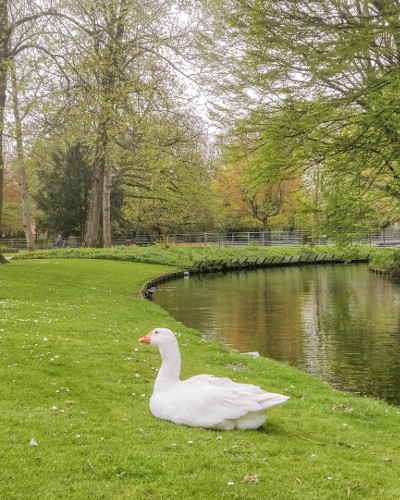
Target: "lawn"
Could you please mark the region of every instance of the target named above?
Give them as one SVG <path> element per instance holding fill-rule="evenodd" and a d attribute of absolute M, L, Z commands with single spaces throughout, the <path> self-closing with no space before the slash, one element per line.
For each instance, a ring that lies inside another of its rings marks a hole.
<path fill-rule="evenodd" d="M 239 355 L 219 343 L 203 339 L 200 334 L 176 322 L 158 306 L 139 297 L 142 284 L 157 275 L 175 270 L 173 266 L 109 260 L 65 259 L 43 259 L 37 260 L 12 260 L 12 265 L 0 267 L 0 384 L 1 389 L 0 436 L 0 498 L 9 499 L 159 499 L 213 499 L 219 498 L 264 499 L 400 499 L 400 456 L 398 442 L 400 427 L 400 409 L 369 398 L 360 398 L 332 390 L 319 380 L 292 367 L 266 359 Z M 149 400 L 160 359 L 157 349 L 138 343 L 138 339 L 156 326 L 165 326 L 178 333 L 182 357 L 182 378 L 201 373 L 209 373 L 259 385 L 264 389 L 289 395 L 289 401 L 271 410 L 263 427 L 256 431 L 221 432 L 180 426 L 154 418 L 149 411 Z M 258 482 L 252 482 L 248 477 L 258 477 Z"/>

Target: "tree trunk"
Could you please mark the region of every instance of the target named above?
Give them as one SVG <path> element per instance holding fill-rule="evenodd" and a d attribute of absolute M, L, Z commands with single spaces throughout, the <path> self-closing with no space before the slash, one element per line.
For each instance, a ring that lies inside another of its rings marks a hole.
<path fill-rule="evenodd" d="M 105 165 L 103 156 L 97 159 L 97 164 L 94 171 L 92 189 L 91 193 L 85 241 L 85 247 L 95 247 L 99 246 L 99 234 L 102 200 L 104 179 Z"/>
<path fill-rule="evenodd" d="M 2 231 L 2 217 L 3 195 L 4 162 L 3 149 L 4 114 L 6 99 L 7 71 L 8 36 L 6 35 L 8 26 L 8 4 L 7 0 L 0 0 L 0 238 Z M 0 264 L 7 264 L 8 262 L 2 255 L 0 250 Z"/>
<path fill-rule="evenodd" d="M 263 227 L 262 229 L 263 235 L 262 237 L 264 246 L 270 246 L 271 242 L 271 236 L 269 232 L 268 221 L 268 217 L 264 217 L 263 219 L 262 217 L 262 223 Z"/>
<path fill-rule="evenodd" d="M 111 183 L 111 179 L 110 172 L 106 170 L 104 174 L 103 199 L 103 246 L 106 248 L 111 247 L 111 210 L 110 201 Z"/>
<path fill-rule="evenodd" d="M 265 234 L 268 230 L 268 217 L 266 217 L 262 219 L 263 231 Z"/>
<path fill-rule="evenodd" d="M 31 222 L 28 192 L 28 185 L 26 177 L 26 172 L 24 166 L 24 156 L 22 136 L 22 126 L 19 111 L 19 106 L 17 84 L 15 69 L 14 64 L 11 64 L 11 75 L 12 89 L 13 107 L 15 122 L 15 126 L 17 149 L 17 158 L 19 177 L 22 207 L 22 215 L 23 225 L 27 243 L 27 248 L 30 252 L 35 250 L 35 245 L 31 227 Z"/>

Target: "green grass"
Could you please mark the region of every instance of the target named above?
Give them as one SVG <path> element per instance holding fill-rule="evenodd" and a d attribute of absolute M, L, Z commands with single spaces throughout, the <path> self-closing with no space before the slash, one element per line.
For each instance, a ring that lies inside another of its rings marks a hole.
<path fill-rule="evenodd" d="M 357 255 L 370 255 L 381 249 L 369 247 L 344 247 L 322 246 L 284 246 L 262 247 L 258 246 L 240 247 L 233 247 L 198 245 L 178 245 L 166 246 L 158 244 L 145 247 L 126 247 L 122 246 L 104 249 L 98 248 L 85 248 L 36 251 L 32 253 L 24 251 L 13 258 L 18 259 L 102 259 L 134 262 L 163 264 L 182 269 L 191 268 L 196 261 L 223 259 L 232 259 L 242 257 L 252 257 L 273 256 L 277 257 L 305 255 L 332 254 L 349 261 Z"/>
<path fill-rule="evenodd" d="M 400 277 L 400 249 L 385 249 L 375 253 L 370 262 L 370 267 L 384 272 L 394 277 Z"/>
<path fill-rule="evenodd" d="M 262 358 L 255 359 L 237 354 L 219 343 L 202 339 L 199 333 L 177 323 L 155 304 L 140 299 L 138 295 L 143 283 L 154 276 L 177 269 L 163 265 L 81 259 L 13 260 L 11 265 L 0 267 L 0 389 L 0 498 L 9 499 L 174 499 L 214 499 L 225 498 L 258 499 L 400 499 L 400 461 L 398 439 L 400 428 L 400 409 L 369 398 L 360 398 L 332 390 L 319 380 L 286 365 Z M 259 385 L 266 389 L 292 396 L 289 401 L 271 410 L 264 426 L 258 431 L 217 432 L 180 426 L 154 418 L 149 411 L 149 400 L 160 359 L 157 349 L 138 344 L 138 338 L 157 326 L 166 326 L 178 333 L 181 347 L 183 378 L 199 373 L 209 373 Z M 258 475 L 258 484 L 243 482 L 244 477 Z M 30 446 L 31 439 L 35 439 L 39 446 Z M 243 370 L 232 369 L 239 364 Z"/>

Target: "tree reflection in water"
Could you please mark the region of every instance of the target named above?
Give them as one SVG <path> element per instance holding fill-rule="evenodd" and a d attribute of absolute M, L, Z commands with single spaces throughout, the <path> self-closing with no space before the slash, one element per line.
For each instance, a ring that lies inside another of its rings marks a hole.
<path fill-rule="evenodd" d="M 241 352 L 258 351 L 261 355 L 289 363 L 318 376 L 336 388 L 356 393 L 378 396 L 394 404 L 400 404 L 400 283 L 368 272 L 364 264 L 339 265 L 335 264 L 257 270 L 194 276 L 189 279 L 171 281 L 159 286 L 158 291 L 153 295 L 154 301 L 164 308 L 179 321 L 202 332 L 206 336 L 220 339 Z"/>

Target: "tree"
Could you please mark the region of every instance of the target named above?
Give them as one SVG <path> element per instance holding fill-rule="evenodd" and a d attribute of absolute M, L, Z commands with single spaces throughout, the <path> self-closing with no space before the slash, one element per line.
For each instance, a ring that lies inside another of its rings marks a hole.
<path fill-rule="evenodd" d="M 3 234 L 10 236 L 21 236 L 24 231 L 21 218 L 20 199 L 20 194 L 18 188 L 18 179 L 13 173 L 13 172 L 9 170 L 5 172 L 3 190 L 3 205 L 2 228 Z"/>
<path fill-rule="evenodd" d="M 89 151 L 80 144 L 75 144 L 53 152 L 48 160 L 41 154 L 37 160 L 37 173 L 39 181 L 38 190 L 33 196 L 37 206 L 43 215 L 37 217 L 37 228 L 44 232 L 49 232 L 53 234 L 60 233 L 65 237 L 72 235 L 83 238 L 85 229 L 89 205 L 89 198 L 92 181 L 92 166 L 88 163 Z M 44 148 L 43 141 L 37 145 L 38 150 Z"/>
<path fill-rule="evenodd" d="M 59 14 L 52 8 L 48 8 L 44 0 L 39 8 L 35 3 L 11 3 L 6 0 L 0 0 L 0 232 L 2 227 L 3 190 L 4 168 L 4 142 L 5 120 L 5 112 L 9 69 L 10 63 L 17 55 L 28 48 L 32 48 L 35 44 L 35 39 L 43 34 L 43 30 L 29 31 L 28 28 L 36 24 L 40 19 L 52 17 Z M 23 36 L 19 38 L 17 43 L 14 46 L 12 42 L 14 36 L 18 31 L 23 32 Z M 0 253 L 0 264 L 9 263 Z"/>
<path fill-rule="evenodd" d="M 280 167 L 286 172 L 292 168 L 293 162 L 305 172 L 316 165 L 321 165 L 326 176 L 345 175 L 349 201 L 357 199 L 350 195 L 357 189 L 358 195 L 369 200 L 383 198 L 387 200 L 382 206 L 392 206 L 391 200 L 398 202 L 400 195 L 400 136 L 400 115 L 396 112 L 400 81 L 399 77 L 400 41 L 398 26 L 400 6 L 397 1 L 371 2 L 333 0 L 329 2 L 294 0 L 260 0 L 255 2 L 244 0 L 217 0 L 210 2 L 216 21 L 211 52 L 218 64 L 225 64 L 224 69 L 230 76 L 224 80 L 225 97 L 220 99 L 219 108 L 225 111 L 228 107 L 238 113 L 228 115 L 234 124 L 245 108 L 251 110 L 253 119 L 247 123 L 250 130 L 260 132 L 260 147 L 263 139 L 262 132 L 270 127 L 280 127 L 282 135 L 293 144 L 290 159 Z M 393 220 L 393 212 L 389 211 L 385 220 Z M 224 48 L 224 59 L 218 56 Z M 358 208 L 352 203 L 356 217 Z"/>
<path fill-rule="evenodd" d="M 234 214 L 233 223 L 248 227 L 255 225 L 267 234 L 273 225 L 281 227 L 292 226 L 294 218 L 292 208 L 298 189 L 298 183 L 290 180 L 275 180 L 268 183 L 262 182 L 253 182 L 251 168 L 247 163 L 229 164 L 221 170 L 217 176 L 215 182 L 216 188 L 225 202 L 225 212 L 229 215 Z"/>
<path fill-rule="evenodd" d="M 175 110 L 162 113 L 158 111 L 151 115 L 146 116 L 145 134 L 132 150 L 132 157 L 127 157 L 123 174 L 124 179 L 126 206 L 124 213 L 126 217 L 134 221 L 133 226 L 138 230 L 149 232 L 160 236 L 166 233 L 189 228 L 209 227 L 217 223 L 217 201 L 212 190 L 210 165 L 206 153 L 205 138 L 198 124 L 182 110 L 178 111 L 175 105 Z"/>
<path fill-rule="evenodd" d="M 137 151 L 150 129 L 149 120 L 158 121 L 161 116 L 173 112 L 174 102 L 182 98 L 174 87 L 170 86 L 172 72 L 183 72 L 184 65 L 176 66 L 178 58 L 182 62 L 188 57 L 192 27 L 182 19 L 176 21 L 181 2 L 173 2 L 164 0 L 139 2 L 128 0 L 102 0 L 96 3 L 86 0 L 77 0 L 73 5 L 74 18 L 78 20 L 73 30 L 69 28 L 70 19 L 65 21 L 61 33 L 65 42 L 66 52 L 63 56 L 63 70 L 68 72 L 70 83 L 69 97 L 73 104 L 68 107 L 69 123 L 80 123 L 87 143 L 91 145 L 94 152 L 94 170 L 85 242 L 87 246 L 97 246 L 100 239 L 100 218 L 103 213 L 103 241 L 105 245 L 110 244 L 110 184 L 107 180 L 117 174 L 123 164 L 126 169 L 126 158 L 130 155 L 125 149 L 127 143 Z M 164 98 L 168 94 L 169 102 Z"/>
<path fill-rule="evenodd" d="M 3 201 L 4 167 L 3 137 L 4 131 L 4 114 L 6 101 L 7 79 L 8 42 L 9 33 L 7 33 L 8 27 L 8 11 L 7 0 L 1 0 L 0 3 L 0 233 L 2 230 L 2 213 Z M 3 256 L 0 250 L 0 264 L 6 264 L 8 262 Z"/>
<path fill-rule="evenodd" d="M 16 148 L 17 156 L 16 160 L 18 168 L 20 189 L 22 204 L 22 218 L 25 236 L 27 243 L 27 247 L 29 251 L 33 251 L 35 248 L 34 240 L 31 226 L 31 222 L 29 202 L 27 177 L 24 162 L 24 153 L 22 133 L 22 123 L 18 95 L 17 80 L 14 61 L 12 61 L 10 67 L 12 87 L 12 91 L 13 109 L 15 124 Z"/>

